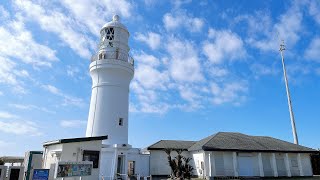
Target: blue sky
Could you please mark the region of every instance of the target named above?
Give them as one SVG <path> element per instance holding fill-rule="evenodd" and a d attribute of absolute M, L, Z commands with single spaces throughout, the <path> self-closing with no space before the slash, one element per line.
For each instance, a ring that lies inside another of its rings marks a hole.
<path fill-rule="evenodd" d="M 118 14 L 130 32 L 130 53 L 135 59 L 135 76 L 130 86 L 129 143 L 136 147 L 145 147 L 161 139 L 198 140 L 219 131 L 241 132 L 252 135 L 270 136 L 293 142 L 279 50 L 279 39 L 284 39 L 286 46 L 285 56 L 293 105 L 300 144 L 314 148 L 320 148 L 318 124 L 320 115 L 319 107 L 320 97 L 320 1 L 278 1 L 274 0 L 258 1 L 253 0 L 199 1 L 183 0 L 169 1 L 143 0 L 138 1 L 120 0 L 115 1 L 105 0 L 78 1 L 74 0 L 48 1 L 36 0 L 32 1 L 20 0 L 11 1 L 1 1 L 0 12 L 0 155 L 21 155 L 28 150 L 42 150 L 42 143 L 49 140 L 71 137 L 83 137 L 85 133 L 91 90 L 91 80 L 88 69 L 90 56 L 95 53 L 99 38 L 99 30 L 107 22 L 111 20 L 113 14 Z"/>

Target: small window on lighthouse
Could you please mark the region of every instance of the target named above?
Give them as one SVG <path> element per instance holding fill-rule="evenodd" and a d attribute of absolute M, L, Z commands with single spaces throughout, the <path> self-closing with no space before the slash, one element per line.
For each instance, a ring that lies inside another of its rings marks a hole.
<path fill-rule="evenodd" d="M 123 126 L 123 118 L 119 118 L 119 126 Z"/>
<path fill-rule="evenodd" d="M 106 38 L 109 42 L 110 41 L 114 40 L 114 28 L 113 27 L 105 29 L 106 33 Z"/>

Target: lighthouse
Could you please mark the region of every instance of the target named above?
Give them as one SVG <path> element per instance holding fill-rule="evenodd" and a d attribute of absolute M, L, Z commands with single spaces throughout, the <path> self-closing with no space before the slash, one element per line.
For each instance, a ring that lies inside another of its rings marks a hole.
<path fill-rule="evenodd" d="M 101 136 L 108 135 L 108 139 L 102 142 L 103 144 L 110 145 L 128 145 L 128 110 L 129 86 L 134 74 L 134 61 L 128 54 L 130 49 L 128 45 L 129 32 L 125 26 L 121 23 L 118 15 L 114 15 L 112 21 L 105 24 L 100 31 L 100 42 L 97 52 L 92 56 L 89 69 L 92 80 L 92 92 L 88 120 L 86 134 L 87 137 Z"/>

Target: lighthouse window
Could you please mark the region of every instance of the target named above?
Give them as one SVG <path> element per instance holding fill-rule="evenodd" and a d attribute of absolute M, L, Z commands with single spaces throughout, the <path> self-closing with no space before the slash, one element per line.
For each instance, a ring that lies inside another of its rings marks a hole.
<path fill-rule="evenodd" d="M 119 118 L 119 126 L 123 126 L 123 118 Z"/>
<path fill-rule="evenodd" d="M 109 28 L 105 29 L 106 34 L 106 38 L 109 42 L 110 41 L 114 40 L 114 28 L 110 27 L 112 28 Z"/>

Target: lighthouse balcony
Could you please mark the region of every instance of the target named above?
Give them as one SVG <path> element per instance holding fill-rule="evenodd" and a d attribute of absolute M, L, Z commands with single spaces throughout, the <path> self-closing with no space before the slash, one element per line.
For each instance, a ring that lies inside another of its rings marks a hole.
<path fill-rule="evenodd" d="M 97 54 L 94 54 L 91 58 L 91 62 L 97 61 L 100 60 L 109 60 L 107 59 L 113 60 L 117 60 L 127 62 L 133 66 L 134 66 L 134 59 L 127 53 L 125 53 L 117 51 L 113 52 L 112 51 L 110 52 L 101 52 Z"/>

